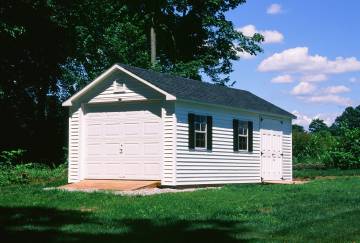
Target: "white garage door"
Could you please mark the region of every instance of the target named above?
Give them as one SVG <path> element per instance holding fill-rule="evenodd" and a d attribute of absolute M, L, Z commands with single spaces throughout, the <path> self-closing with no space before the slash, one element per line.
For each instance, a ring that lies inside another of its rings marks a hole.
<path fill-rule="evenodd" d="M 124 106 L 107 105 L 87 107 L 85 116 L 86 122 L 86 130 L 85 135 L 86 139 L 85 160 L 85 179 L 128 179 L 151 180 L 157 180 L 161 179 L 162 139 L 161 107 L 155 104 L 151 105 L 128 104 Z"/>
<path fill-rule="evenodd" d="M 282 158 L 283 154 L 282 149 L 283 129 L 282 122 L 279 120 L 264 118 L 261 122 L 261 131 L 260 129 L 261 137 L 261 162 L 262 160 L 261 169 L 261 175 L 264 180 L 280 180 L 282 177 Z"/>

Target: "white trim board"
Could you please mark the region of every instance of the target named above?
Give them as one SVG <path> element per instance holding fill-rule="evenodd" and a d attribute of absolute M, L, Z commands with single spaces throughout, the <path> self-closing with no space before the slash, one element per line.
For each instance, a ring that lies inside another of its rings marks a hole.
<path fill-rule="evenodd" d="M 130 72 L 117 64 L 115 64 L 110 68 L 94 80 L 91 82 L 78 92 L 62 103 L 62 106 L 72 106 L 74 101 L 76 100 L 85 94 L 90 90 L 97 85 L 102 81 L 115 70 L 119 70 L 136 79 L 137 80 L 150 87 L 162 94 L 166 96 L 166 100 L 176 100 L 176 97 L 170 94 L 159 88 L 147 81 Z"/>

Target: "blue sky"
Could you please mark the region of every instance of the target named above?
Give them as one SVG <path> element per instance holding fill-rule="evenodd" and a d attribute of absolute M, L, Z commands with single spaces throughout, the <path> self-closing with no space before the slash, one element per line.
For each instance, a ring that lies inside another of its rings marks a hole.
<path fill-rule="evenodd" d="M 234 87 L 248 90 L 285 109 L 296 114 L 299 118 L 296 122 L 306 127 L 312 118 L 318 117 L 330 123 L 349 105 L 356 106 L 360 104 L 360 35 L 359 31 L 360 17 L 360 1 L 356 0 L 339 1 L 335 0 L 320 1 L 300 0 L 275 1 L 261 0 L 248 0 L 247 2 L 227 14 L 227 18 L 233 22 L 236 28 L 240 29 L 244 34 L 251 35 L 254 30 L 264 34 L 266 43 L 262 44 L 264 52 L 253 58 L 246 56 L 234 63 L 231 79 L 237 81 Z"/>

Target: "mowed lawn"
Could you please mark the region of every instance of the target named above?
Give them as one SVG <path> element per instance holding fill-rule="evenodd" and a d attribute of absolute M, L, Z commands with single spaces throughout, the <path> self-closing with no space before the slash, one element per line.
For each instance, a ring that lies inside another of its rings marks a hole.
<path fill-rule="evenodd" d="M 9 186 L 0 188 L 0 242 L 117 242 L 217 242 L 260 241 L 303 242 L 322 241 L 327 242 L 360 241 L 360 176 L 340 176 L 317 179 L 303 185 L 247 185 L 227 186 L 220 189 L 212 189 L 188 192 L 140 197 L 119 196 L 108 193 L 86 193 L 42 190 L 43 186 Z"/>

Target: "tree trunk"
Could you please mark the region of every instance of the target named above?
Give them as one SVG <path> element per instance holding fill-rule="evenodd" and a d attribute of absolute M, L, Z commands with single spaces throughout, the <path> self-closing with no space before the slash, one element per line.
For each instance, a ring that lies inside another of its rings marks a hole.
<path fill-rule="evenodd" d="M 156 62 L 156 35 L 153 25 L 150 30 L 150 34 L 151 48 L 151 64 L 154 66 Z"/>

